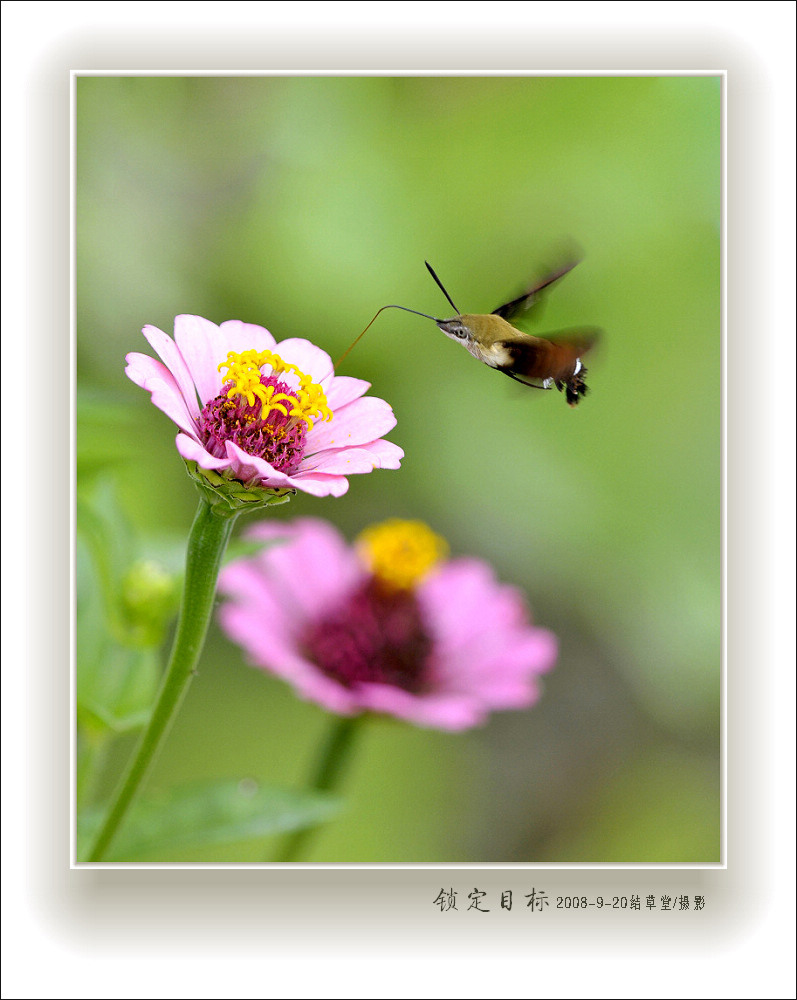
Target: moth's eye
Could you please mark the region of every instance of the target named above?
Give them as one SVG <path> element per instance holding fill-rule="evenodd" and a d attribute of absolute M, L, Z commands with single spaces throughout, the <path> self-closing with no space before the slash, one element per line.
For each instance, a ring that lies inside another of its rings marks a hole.
<path fill-rule="evenodd" d="M 468 328 L 463 323 L 452 320 L 441 322 L 438 324 L 445 334 L 451 337 L 464 340 L 469 338 L 471 334 Z"/>

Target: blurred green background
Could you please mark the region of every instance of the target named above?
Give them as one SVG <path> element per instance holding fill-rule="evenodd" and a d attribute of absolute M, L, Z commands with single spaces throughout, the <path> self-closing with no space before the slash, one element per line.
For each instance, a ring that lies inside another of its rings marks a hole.
<path fill-rule="evenodd" d="M 402 469 L 352 477 L 344 498 L 319 500 L 302 494 L 269 515 L 327 517 L 352 539 L 366 524 L 392 516 L 421 517 L 449 540 L 453 553 L 479 555 L 526 592 L 536 620 L 560 636 L 560 658 L 533 710 L 495 715 L 483 729 L 454 736 L 377 719 L 367 729 L 345 784 L 347 811 L 317 834 L 309 860 L 335 862 L 719 862 L 721 855 L 720 327 L 721 91 L 718 77 L 82 77 L 77 80 L 77 348 L 79 494 L 91 497 L 100 473 L 110 478 L 142 547 L 178 566 L 197 498 L 174 446 L 175 427 L 123 373 L 127 351 L 151 352 L 139 331 L 148 322 L 171 334 L 175 314 L 195 312 L 216 322 L 236 318 L 266 326 L 277 338 L 307 336 L 337 358 L 386 302 L 445 316 L 448 309 L 423 264 L 428 258 L 463 312 L 490 312 L 553 262 L 564 239 L 580 245 L 584 260 L 550 295 L 538 332 L 582 325 L 603 327 L 603 342 L 588 361 L 590 394 L 573 410 L 558 393 L 533 392 L 477 363 L 426 320 L 395 311 L 384 313 L 340 370 L 367 380 L 394 408 L 399 423 L 389 437 L 407 452 Z M 250 667 L 214 626 L 196 679 L 149 782 L 155 791 L 204 777 L 253 778 L 288 788 L 301 787 L 329 721 L 319 708 L 297 700 L 286 685 Z M 248 861 L 264 857 L 264 842 L 250 842 L 155 860 Z M 133 743 L 129 735 L 115 742 L 95 791 L 106 796 Z"/>

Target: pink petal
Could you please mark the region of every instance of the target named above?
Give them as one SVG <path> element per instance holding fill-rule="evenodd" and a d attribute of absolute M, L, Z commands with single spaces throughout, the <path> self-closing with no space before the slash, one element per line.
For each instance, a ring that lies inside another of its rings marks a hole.
<path fill-rule="evenodd" d="M 230 320 L 221 323 L 219 328 L 227 343 L 226 352 L 232 351 L 239 353 L 249 350 L 255 350 L 259 352 L 267 350 L 277 353 L 275 349 L 276 343 L 275 339 L 268 330 L 260 326 L 238 320 Z"/>
<path fill-rule="evenodd" d="M 308 663 L 309 669 L 300 676 L 283 674 L 284 678 L 294 686 L 299 696 L 306 700 L 320 705 L 327 710 L 334 713 L 347 716 L 361 713 L 362 709 L 353 693 L 325 675 Z"/>
<path fill-rule="evenodd" d="M 219 470 L 229 468 L 231 464 L 229 458 L 218 458 L 212 455 L 195 439 L 181 433 L 176 437 L 176 443 L 179 454 L 188 461 L 195 461 L 202 469 Z"/>
<path fill-rule="evenodd" d="M 335 411 L 332 421 L 325 423 L 316 423 L 307 436 L 306 455 L 316 454 L 320 451 L 367 444 L 381 437 L 395 426 L 396 419 L 389 404 L 377 397 L 365 397 L 356 400 Z"/>
<path fill-rule="evenodd" d="M 309 473 L 297 472 L 290 480 L 289 485 L 317 497 L 332 496 L 338 497 L 344 495 L 349 487 L 348 481 L 344 476 L 320 473 Z"/>
<path fill-rule="evenodd" d="M 370 472 L 379 465 L 371 452 L 365 449 L 347 448 L 328 451 L 302 459 L 299 472 L 322 472 L 328 474 L 334 474 L 345 475 Z"/>
<path fill-rule="evenodd" d="M 161 358 L 174 377 L 190 414 L 195 419 L 199 416 L 200 408 L 198 404 L 196 388 L 186 363 L 175 342 L 161 330 L 148 324 L 143 328 L 142 333 L 153 348 Z"/>
<path fill-rule="evenodd" d="M 297 656 L 295 618 L 273 596 L 259 593 L 255 602 L 248 598 L 242 603 L 228 602 L 220 608 L 220 618 L 223 625 L 249 653 L 257 662 L 274 665 L 283 660 Z M 219 593 L 231 590 L 228 577 L 226 588 L 221 588 L 221 576 Z"/>
<path fill-rule="evenodd" d="M 321 614 L 357 583 L 363 571 L 355 555 L 331 526 L 314 519 L 302 519 L 292 525 L 266 524 L 255 525 L 247 534 L 248 538 L 274 542 L 255 557 L 232 563 L 220 573 L 219 591 L 230 599 L 220 611 L 223 628 L 243 647 L 254 664 L 288 680 L 302 697 L 319 703 L 331 711 L 344 715 L 359 711 L 355 696 L 340 684 L 325 675 L 300 654 L 297 644 L 310 617 Z"/>
<path fill-rule="evenodd" d="M 485 707 L 472 697 L 460 695 L 444 695 L 438 694 L 422 696 L 413 695 L 399 688 L 381 684 L 369 684 L 358 687 L 359 703 L 366 709 L 395 716 L 417 725 L 454 731 L 463 730 L 483 723 L 488 713 Z"/>
<path fill-rule="evenodd" d="M 519 673 L 532 669 L 535 674 L 546 673 L 552 669 L 556 662 L 559 650 L 559 644 L 555 635 L 548 630 L 536 627 L 527 627 L 509 643 L 503 653 L 498 667 L 509 676 L 515 671 Z"/>
<path fill-rule="evenodd" d="M 175 318 L 174 337 L 198 391 L 201 407 L 220 393 L 223 381 L 222 376 L 218 369 L 219 364 L 226 360 L 230 337 L 222 332 L 219 327 L 202 317 L 190 315 L 180 315 Z"/>
<path fill-rule="evenodd" d="M 446 651 L 438 648 L 431 668 L 437 689 L 448 694 L 466 693 L 492 708 L 522 707 L 531 703 L 537 693 L 536 677 L 550 669 L 556 656 L 547 643 L 534 635 L 535 630 L 529 630 L 529 634 L 506 634 L 492 642 L 475 640 L 468 646 Z"/>
<path fill-rule="evenodd" d="M 276 353 L 285 361 L 297 366 L 304 374 L 310 376 L 313 382 L 320 384 L 335 374 L 331 359 L 327 353 L 306 339 L 298 338 L 291 338 L 279 342 L 276 346 Z"/>
<path fill-rule="evenodd" d="M 514 588 L 497 582 L 491 568 L 487 564 L 475 559 L 456 559 L 447 563 L 435 574 L 427 579 L 418 589 L 418 596 L 430 619 L 434 621 L 437 637 L 458 647 L 466 645 L 474 635 L 489 629 L 525 624 L 526 616 L 525 604 L 519 592 Z M 451 596 L 454 592 L 458 597 L 453 602 Z"/>
<path fill-rule="evenodd" d="M 196 425 L 187 407 L 185 398 L 171 371 L 162 363 L 146 355 L 131 352 L 126 357 L 127 364 L 126 373 L 133 382 L 151 393 L 152 402 L 159 408 L 176 424 L 189 434 L 197 435 Z"/>
<path fill-rule="evenodd" d="M 225 629 L 244 649 L 253 665 L 288 681 L 302 698 L 318 703 L 334 713 L 348 715 L 360 711 L 350 692 L 334 681 L 324 675 L 311 663 L 298 654 L 293 644 L 287 643 L 278 636 L 263 628 L 263 618 L 255 618 L 244 609 L 228 604 L 221 609 L 220 618 Z"/>
<path fill-rule="evenodd" d="M 280 599 L 304 619 L 322 616 L 361 580 L 364 571 L 358 558 L 339 533 L 330 525 L 323 521 L 310 518 L 302 518 L 290 525 L 255 525 L 247 534 L 248 538 L 276 542 L 256 557 L 259 573 L 268 580 L 268 587 L 278 590 Z"/>
<path fill-rule="evenodd" d="M 273 574 L 264 573 L 262 555 L 249 559 L 240 559 L 222 568 L 218 581 L 218 591 L 234 600 L 237 605 L 248 610 L 262 622 L 269 621 L 269 632 L 273 635 L 293 635 L 300 624 L 295 613 L 295 609 L 284 602 L 277 581 L 272 578 Z"/>
<path fill-rule="evenodd" d="M 297 489 L 315 496 L 342 496 L 348 489 L 348 481 L 341 475 L 322 472 L 305 472 L 300 468 L 292 477 L 276 470 L 271 464 L 256 456 L 249 455 L 233 442 L 227 441 L 225 445 L 235 477 L 246 483 L 256 478 L 264 487 Z"/>
<path fill-rule="evenodd" d="M 315 455 L 303 458 L 297 475 L 307 472 L 337 473 L 346 475 L 367 472 L 377 468 L 399 468 L 401 459 L 404 455 L 404 451 L 390 442 L 381 439 L 355 448 L 328 449 Z"/>
<path fill-rule="evenodd" d="M 376 463 L 376 467 L 388 469 L 396 469 L 400 468 L 400 463 L 404 456 L 404 450 L 392 443 L 383 439 L 380 439 L 361 446 L 373 456 Z"/>
<path fill-rule="evenodd" d="M 336 376 L 325 391 L 328 404 L 333 411 L 361 397 L 370 387 L 370 382 L 346 376 Z"/>
<path fill-rule="evenodd" d="M 557 653 L 556 637 L 545 630 L 527 627 L 500 631 L 486 631 L 480 636 L 472 637 L 467 645 L 447 648 L 438 646 L 430 664 L 430 673 L 439 692 L 453 695 L 467 694 L 489 709 L 514 709 L 525 708 L 533 704 L 539 696 L 539 687 L 536 677 L 553 667 Z"/>
<path fill-rule="evenodd" d="M 293 487 L 293 481 L 289 476 L 277 470 L 269 463 L 260 457 L 250 455 L 242 450 L 237 444 L 228 440 L 225 444 L 226 452 L 235 476 L 244 482 L 256 479 L 266 486 L 278 488 Z"/>

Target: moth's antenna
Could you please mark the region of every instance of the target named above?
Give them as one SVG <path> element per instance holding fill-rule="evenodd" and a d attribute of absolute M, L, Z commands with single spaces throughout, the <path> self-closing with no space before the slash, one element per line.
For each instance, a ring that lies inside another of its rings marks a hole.
<path fill-rule="evenodd" d="M 410 312 L 438 322 L 438 320 L 427 314 L 398 305 L 387 305 L 380 308 L 366 327 L 347 349 L 339 359 L 335 363 L 333 367 L 336 369 L 343 361 L 364 335 L 382 311 L 388 308 L 395 308 Z"/>
<path fill-rule="evenodd" d="M 449 295 L 439 278 L 427 260 L 425 263 L 427 268 L 448 301 L 459 317 L 461 314 Z"/>

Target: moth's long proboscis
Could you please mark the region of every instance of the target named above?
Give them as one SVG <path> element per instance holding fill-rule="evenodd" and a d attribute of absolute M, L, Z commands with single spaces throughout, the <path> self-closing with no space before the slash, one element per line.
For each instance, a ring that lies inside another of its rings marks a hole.
<path fill-rule="evenodd" d="M 437 322 L 435 318 L 421 312 L 399 305 L 390 304 L 380 308 L 366 327 L 334 364 L 335 371 L 364 335 L 383 310 L 390 308 L 395 308 L 404 310 L 419 315 Z"/>

